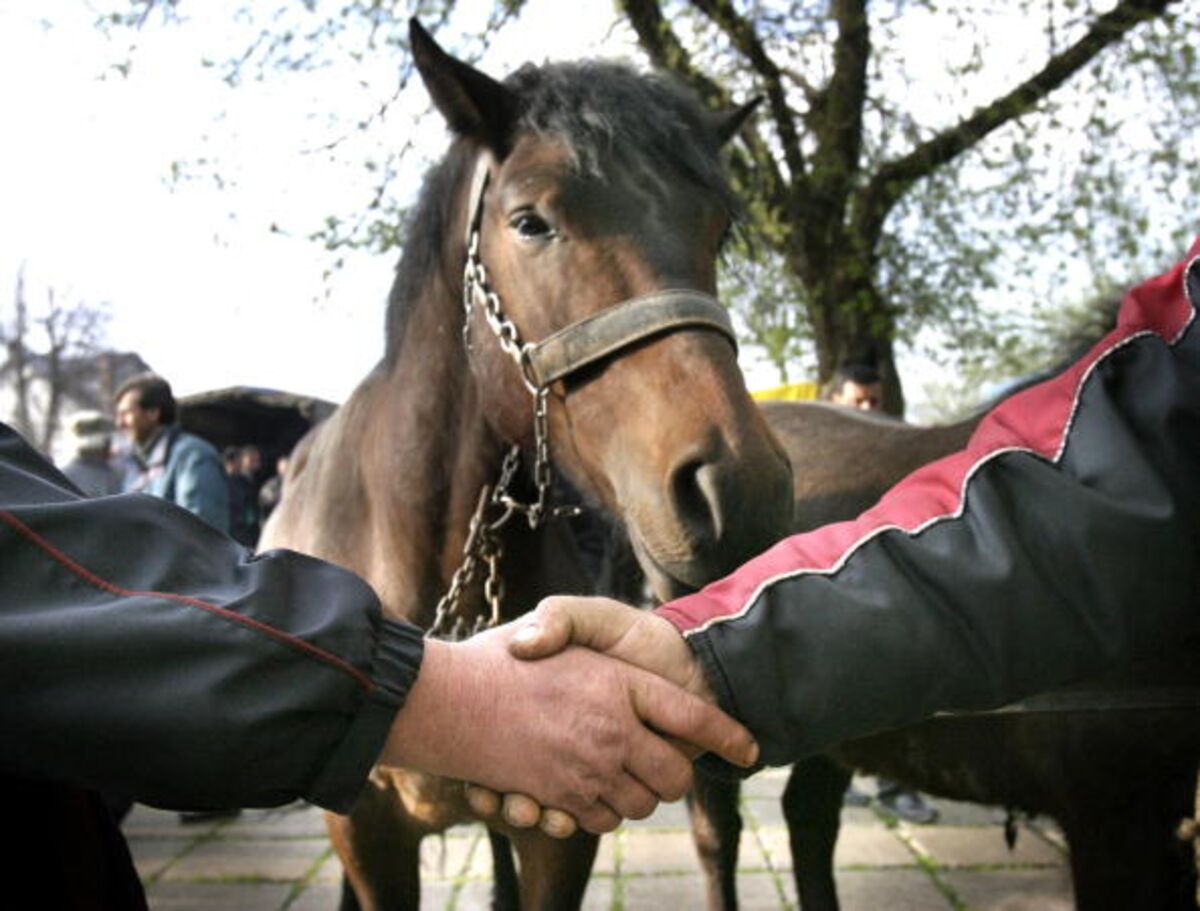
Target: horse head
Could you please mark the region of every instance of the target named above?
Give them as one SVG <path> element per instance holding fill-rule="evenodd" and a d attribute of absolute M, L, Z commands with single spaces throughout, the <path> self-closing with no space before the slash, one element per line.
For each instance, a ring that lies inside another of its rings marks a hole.
<path fill-rule="evenodd" d="M 723 574 L 786 532 L 792 507 L 789 464 L 746 392 L 728 319 L 715 301 L 717 256 L 738 215 L 737 203 L 721 171 L 720 150 L 753 108 L 753 103 L 726 114 L 711 114 L 673 83 L 607 62 L 526 66 L 501 82 L 446 54 L 414 20 L 410 39 L 418 71 L 455 138 L 445 164 L 457 188 L 447 225 L 462 241 L 443 244 L 443 275 L 466 305 L 460 312 L 479 413 L 498 439 L 534 451 L 542 441 L 536 431 L 539 394 L 553 463 L 589 498 L 623 519 L 640 561 L 658 597 L 675 596 Z"/>

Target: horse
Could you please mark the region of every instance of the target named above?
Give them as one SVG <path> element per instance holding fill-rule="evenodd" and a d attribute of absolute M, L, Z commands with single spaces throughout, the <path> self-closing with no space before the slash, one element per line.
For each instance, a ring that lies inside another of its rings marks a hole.
<path fill-rule="evenodd" d="M 465 635 L 531 608 L 543 594 L 587 590 L 569 536 L 553 523 L 552 472 L 560 472 L 587 502 L 620 517 L 657 596 L 672 598 L 724 573 L 786 531 L 790 511 L 788 462 L 746 392 L 727 314 L 715 298 L 717 256 L 739 213 L 719 156 L 755 104 L 724 112 L 706 111 L 691 95 L 665 78 L 602 61 L 524 66 L 501 82 L 451 56 L 413 19 L 409 33 L 415 66 L 452 135 L 448 151 L 426 175 L 387 303 L 385 354 L 342 406 L 301 445 L 260 546 L 288 547 L 338 563 L 367 579 L 387 612 L 447 636 Z M 378 765 L 349 816 L 327 815 L 328 830 L 344 868 L 342 908 L 417 909 L 419 901 L 418 852 L 421 838 L 472 818 L 460 783 Z M 528 829 L 492 831 L 497 907 L 578 908 L 586 887 L 598 840 L 584 833 L 560 842 Z"/>
<path fill-rule="evenodd" d="M 1179 821 L 1194 816 L 1200 736 L 1195 709 L 1160 707 L 1148 710 L 1110 708 L 1102 711 L 1007 713 L 935 718 L 913 726 L 841 744 L 828 754 L 806 758 L 793 766 L 782 800 L 789 836 L 797 894 L 803 911 L 837 911 L 833 861 L 843 796 L 854 770 L 881 775 L 936 795 L 1050 816 L 1059 824 L 1067 841 L 1075 901 L 1081 911 L 1196 908 L 1196 863 L 1191 847 L 1175 836 Z M 760 404 L 768 423 L 788 453 L 793 469 L 796 533 L 858 516 L 907 473 L 964 446 L 983 414 L 945 426 L 923 427 L 823 403 L 767 402 Z M 734 873 L 739 828 L 737 784 L 697 778 L 692 829 L 709 881 L 710 908 L 736 908 Z M 1175 672 L 1168 666 L 1141 672 L 1155 675 Z"/>

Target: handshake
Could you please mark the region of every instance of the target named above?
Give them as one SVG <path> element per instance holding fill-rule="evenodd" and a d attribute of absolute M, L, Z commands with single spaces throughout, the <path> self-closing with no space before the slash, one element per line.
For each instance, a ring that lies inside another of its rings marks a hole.
<path fill-rule="evenodd" d="M 709 751 L 736 765 L 749 768 L 757 761 L 758 749 L 750 732 L 718 709 L 698 661 L 674 626 L 659 616 L 603 598 L 552 597 L 518 620 L 459 643 L 428 641 L 420 673 L 392 727 L 378 761 L 468 781 L 467 795 L 472 808 L 481 818 L 523 828 L 538 826 L 548 835 L 565 839 L 579 826 L 597 834 L 615 829 L 622 819 L 647 817 L 661 801 L 679 800 L 692 784 L 692 758 Z"/>

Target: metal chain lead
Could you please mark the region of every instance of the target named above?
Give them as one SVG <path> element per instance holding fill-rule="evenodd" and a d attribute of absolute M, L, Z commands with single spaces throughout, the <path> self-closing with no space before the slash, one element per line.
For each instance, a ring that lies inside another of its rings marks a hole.
<path fill-rule="evenodd" d="M 474 301 L 480 302 L 489 326 L 495 334 L 502 348 L 517 365 L 523 381 L 534 399 L 535 460 L 533 472 L 538 498 L 532 503 L 523 503 L 504 493 L 508 484 L 498 484 L 505 505 L 525 515 L 531 529 L 535 530 L 548 519 L 579 515 L 583 511 L 577 506 L 548 507 L 552 486 L 552 465 L 549 448 L 548 401 L 549 388 L 534 383 L 529 376 L 527 349 L 516 326 L 505 314 L 499 295 L 489 286 L 486 268 L 479 255 L 479 232 L 476 226 L 471 231 L 468 242 L 467 261 L 464 271 L 464 334 L 469 343 L 469 327 Z M 519 453 L 515 446 L 508 454 Z"/>
<path fill-rule="evenodd" d="M 457 640 L 500 624 L 504 587 L 499 567 L 504 551 L 499 532 L 515 513 L 504 501 L 507 496 L 502 492 L 515 473 L 516 464 L 511 450 L 502 467 L 500 480 L 495 488 L 483 487 L 478 502 L 469 524 L 462 551 L 463 559 L 453 575 L 449 587 L 437 604 L 433 621 L 424 636 Z M 480 561 L 488 566 L 483 591 L 489 614 L 479 614 L 468 632 L 462 608 L 463 593 L 473 580 Z M 488 508 L 498 508 L 502 511 L 495 519 L 487 520 Z"/>
<path fill-rule="evenodd" d="M 504 586 L 499 567 L 504 552 L 499 532 L 516 513 L 524 515 L 531 530 L 536 530 L 547 520 L 578 515 L 583 511 L 579 506 L 548 507 L 553 480 L 549 448 L 548 387 L 540 387 L 531 382 L 527 369 L 526 350 L 516 326 L 504 313 L 501 300 L 488 282 L 486 269 L 479 256 L 479 231 L 473 227 L 469 238 L 463 292 L 464 317 L 463 338 L 468 354 L 471 349 L 469 328 L 474 302 L 479 299 L 488 324 L 505 352 L 514 360 L 534 400 L 535 460 L 533 472 L 537 496 L 533 503 L 520 502 L 508 492 L 519 467 L 521 451 L 519 445 L 513 445 L 506 454 L 495 487 L 483 487 L 463 547 L 463 559 L 435 610 L 434 619 L 425 636 L 458 639 L 500 625 Z M 472 581 L 481 560 L 487 567 L 483 593 L 489 612 L 476 617 L 470 628 L 462 612 L 462 594 Z M 486 518 L 489 508 L 498 509 L 498 515 L 490 520 Z"/>
<path fill-rule="evenodd" d="M 469 338 L 469 328 L 473 307 L 477 294 L 489 326 L 497 338 L 502 348 L 517 364 L 523 380 L 532 393 L 536 394 L 536 388 L 528 378 L 525 363 L 525 350 L 518 328 L 504 313 L 502 303 L 498 295 L 490 286 L 486 269 L 479 255 L 480 235 L 476 227 L 471 232 L 468 244 L 467 259 L 464 271 L 464 334 Z"/>

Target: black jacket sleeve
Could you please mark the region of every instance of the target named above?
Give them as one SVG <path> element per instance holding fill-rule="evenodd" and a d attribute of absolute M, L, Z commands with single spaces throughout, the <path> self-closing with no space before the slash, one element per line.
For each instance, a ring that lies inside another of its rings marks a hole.
<path fill-rule="evenodd" d="M 0 756 L 0 773 L 23 778 L 50 779 L 129 795 L 148 803 L 177 809 L 276 805 L 299 797 L 343 813 L 354 802 L 419 669 L 423 642 L 417 628 L 383 619 L 377 599 L 362 579 L 342 569 L 289 551 L 273 551 L 257 557 L 189 513 L 163 500 L 136 494 L 88 500 L 8 428 L 0 424 Z"/>
<path fill-rule="evenodd" d="M 698 652 L 723 705 L 754 731 L 767 764 L 781 764 L 851 738 L 920 720 L 941 710 L 986 709 L 1195 642 L 1200 628 L 1200 332 L 1195 311 L 1200 295 L 1200 242 L 1187 262 L 1128 294 L 1116 329 L 1081 360 L 1055 379 L 1013 396 L 985 417 L 966 449 L 914 473 L 859 519 L 789 538 L 712 587 L 659 608 Z"/>

